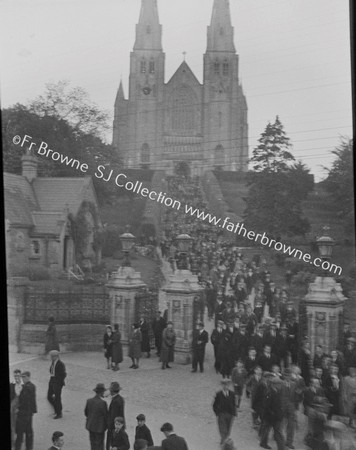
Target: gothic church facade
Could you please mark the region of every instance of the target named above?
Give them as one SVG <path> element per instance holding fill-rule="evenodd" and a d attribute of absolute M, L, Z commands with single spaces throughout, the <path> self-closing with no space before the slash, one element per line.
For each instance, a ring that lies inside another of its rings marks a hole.
<path fill-rule="evenodd" d="M 207 48 L 204 57 L 203 83 L 202 85 L 184 60 L 169 81 L 165 84 L 165 54 L 162 47 L 162 27 L 159 22 L 157 0 L 142 0 L 139 22 L 136 26 L 136 40 L 130 56 L 130 70 L 128 99 L 125 98 L 123 87 L 121 82 L 116 96 L 113 127 L 113 144 L 122 157 L 126 168 L 147 168 L 157 170 L 164 170 L 169 174 L 184 172 L 193 175 L 200 175 L 206 170 L 246 171 L 248 160 L 248 137 L 247 104 L 238 75 L 239 58 L 236 52 L 234 42 L 234 30 L 231 23 L 229 0 L 214 0 L 211 22 L 207 32 Z"/>

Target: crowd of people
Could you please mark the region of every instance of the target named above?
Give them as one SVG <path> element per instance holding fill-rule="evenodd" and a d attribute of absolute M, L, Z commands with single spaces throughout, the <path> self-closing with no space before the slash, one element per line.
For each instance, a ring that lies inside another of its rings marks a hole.
<path fill-rule="evenodd" d="M 169 261 L 173 270 L 179 269 L 181 262 L 175 239 L 179 234 L 188 233 L 193 239 L 186 266 L 197 276 L 202 288 L 203 309 L 194 326 L 192 337 L 192 373 L 204 372 L 205 347 L 211 342 L 214 352 L 214 371 L 221 376 L 222 389 L 213 398 L 212 408 L 216 417 L 221 440 L 221 448 L 225 450 L 235 448 L 230 436 L 234 420 L 240 410 L 243 398 L 247 397 L 251 410 L 251 425 L 255 430 L 260 447 L 270 450 L 269 435 L 272 428 L 278 450 L 294 449 L 294 438 L 298 423 L 304 415 L 306 424 L 305 445 L 314 450 L 350 450 L 356 448 L 348 434 L 349 430 L 356 427 L 356 341 L 347 325 L 340 345 L 327 354 L 321 345 L 311 350 L 309 338 L 300 334 L 296 307 L 290 293 L 291 274 L 287 271 L 283 287 L 275 284 L 264 259 L 258 254 L 248 259 L 238 247 L 224 239 L 223 232 L 217 227 L 167 207 L 163 221 L 163 236 L 159 244 L 163 258 Z M 92 450 L 103 450 L 106 433 L 106 450 L 129 450 L 131 441 L 125 430 L 124 399 L 120 396 L 120 384 L 112 381 L 109 390 L 101 383 L 94 388 L 95 396 L 87 401 L 84 412 Z M 151 357 L 150 336 L 152 332 L 162 370 L 168 369 L 173 361 L 176 337 L 173 323 L 168 321 L 166 315 L 159 312 L 151 323 L 145 316 L 133 325 L 129 336 L 128 355 L 132 362 L 130 368 L 139 369 L 141 356 Z M 32 415 L 37 412 L 35 386 L 31 383 L 29 372 L 14 371 L 15 382 L 10 386 L 12 427 L 15 450 L 20 450 L 25 434 L 27 450 L 33 449 Z M 51 317 L 47 337 L 46 350 L 51 356 L 50 378 L 47 398 L 54 409 L 54 418 L 62 418 L 61 392 L 66 375 L 65 367 L 59 357 L 59 349 L 55 326 Z M 207 206 L 197 178 L 169 177 L 167 181 L 170 195 L 183 203 L 205 210 Z M 103 340 L 104 353 L 108 369 L 117 372 L 124 359 L 119 325 L 107 325 Z M 133 449 L 155 448 L 150 431 L 145 423 L 145 415 L 139 414 Z M 158 448 L 166 450 L 188 450 L 185 440 L 175 435 L 171 424 L 167 423 L 160 428 L 166 437 Z M 52 439 L 55 448 L 61 448 L 64 438 L 60 431 Z M 210 335 L 205 329 L 203 316 L 214 326 Z M 105 391 L 110 391 L 111 400 L 109 407 L 105 399 Z"/>

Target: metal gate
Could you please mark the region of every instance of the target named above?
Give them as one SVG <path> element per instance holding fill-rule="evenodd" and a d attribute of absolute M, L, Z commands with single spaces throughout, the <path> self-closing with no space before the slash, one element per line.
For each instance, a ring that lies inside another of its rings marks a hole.
<path fill-rule="evenodd" d="M 154 335 L 152 329 L 152 322 L 155 318 L 158 310 L 158 292 L 155 292 L 147 290 L 142 290 L 135 295 L 135 322 L 139 322 L 139 321 L 142 316 L 146 320 L 149 325 L 149 331 L 150 347 L 154 349 Z"/>

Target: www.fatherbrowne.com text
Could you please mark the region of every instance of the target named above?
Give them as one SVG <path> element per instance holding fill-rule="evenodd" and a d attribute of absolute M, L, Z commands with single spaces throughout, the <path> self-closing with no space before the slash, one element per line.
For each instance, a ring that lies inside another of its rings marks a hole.
<path fill-rule="evenodd" d="M 193 207 L 188 205 L 184 205 L 184 213 L 235 234 L 240 235 L 252 241 L 258 242 L 262 245 L 283 253 L 330 272 L 341 275 L 342 271 L 341 267 L 320 258 L 314 258 L 308 253 L 304 253 L 300 250 L 292 247 L 270 238 L 264 233 L 262 234 L 247 230 L 243 223 L 235 223 L 231 222 L 229 217 L 222 219 Z M 137 194 L 159 203 L 177 210 L 181 210 L 182 206 L 181 202 L 170 197 L 164 192 L 157 192 L 144 187 L 142 182 L 128 180 L 128 176 L 123 173 L 114 173 L 114 170 L 102 165 L 96 167 L 94 175 L 96 178 L 101 179 L 105 182 L 112 180 L 118 187 Z M 31 136 L 25 134 L 23 138 L 17 135 L 12 138 L 15 145 L 26 146 L 29 151 L 34 151 L 37 146 L 37 154 L 51 159 L 76 169 L 83 173 L 87 173 L 89 169 L 89 165 L 50 149 L 47 143 L 43 141 L 39 146 L 33 141 Z"/>

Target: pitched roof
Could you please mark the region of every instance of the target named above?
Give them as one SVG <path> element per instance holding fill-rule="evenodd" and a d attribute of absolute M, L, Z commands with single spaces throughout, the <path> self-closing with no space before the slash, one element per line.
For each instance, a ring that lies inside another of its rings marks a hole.
<path fill-rule="evenodd" d="M 66 222 L 65 214 L 61 212 L 34 212 L 32 215 L 35 226 L 32 232 L 34 234 L 45 234 L 60 235 L 62 229 Z"/>
<path fill-rule="evenodd" d="M 193 83 L 194 84 L 201 86 L 201 84 L 198 80 L 194 73 L 187 63 L 186 61 L 183 61 L 169 80 L 166 84 L 166 85 L 170 85 L 176 78 L 179 80 L 186 78 L 190 79 Z"/>
<path fill-rule="evenodd" d="M 88 188 L 91 182 L 91 177 L 77 178 L 56 178 L 50 177 L 48 178 L 37 178 L 33 180 L 32 185 L 41 211 L 62 211 L 68 208 L 69 212 L 73 214 L 76 214 L 83 200 L 84 191 Z"/>
<path fill-rule="evenodd" d="M 20 224 L 24 226 L 33 226 L 33 220 L 31 212 L 39 208 L 33 191 L 31 185 L 26 178 L 20 175 L 16 175 L 7 173 L 4 173 L 4 189 L 5 211 L 5 217 L 13 224 Z"/>

